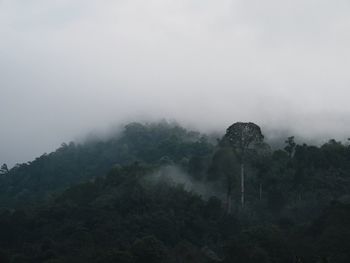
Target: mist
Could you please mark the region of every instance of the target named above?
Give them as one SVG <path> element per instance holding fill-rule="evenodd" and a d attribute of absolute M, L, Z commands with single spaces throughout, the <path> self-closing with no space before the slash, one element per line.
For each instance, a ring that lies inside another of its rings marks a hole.
<path fill-rule="evenodd" d="M 1 0 L 0 5 L 0 118 L 2 122 L 0 138 L 0 161 L 12 165 L 17 162 L 25 162 L 45 152 L 50 152 L 63 142 L 74 140 L 92 131 L 108 130 L 111 126 L 132 121 L 154 121 L 164 118 L 174 120 L 187 127 L 206 132 L 223 131 L 235 121 L 253 121 L 261 126 L 266 136 L 284 133 L 304 137 L 345 139 L 350 135 L 350 110 L 348 104 L 350 77 L 348 71 L 350 64 L 350 2 L 345 0 L 333 1 L 286 1 L 268 0 L 263 2 L 255 0 L 247 1 L 238 0 L 202 1 L 197 0 L 177 1 L 168 0 L 136 1 L 87 1 Z"/>
<path fill-rule="evenodd" d="M 200 196 L 206 200 L 214 196 L 223 200 L 224 200 L 226 196 L 224 191 L 222 191 L 222 186 L 217 183 L 216 184 L 212 182 L 209 185 L 208 181 L 204 181 L 196 180 L 188 174 L 188 172 L 176 165 L 164 165 L 152 174 L 147 177 L 145 181 L 152 183 L 166 183 L 170 185 L 183 187 L 186 191 L 194 193 Z"/>

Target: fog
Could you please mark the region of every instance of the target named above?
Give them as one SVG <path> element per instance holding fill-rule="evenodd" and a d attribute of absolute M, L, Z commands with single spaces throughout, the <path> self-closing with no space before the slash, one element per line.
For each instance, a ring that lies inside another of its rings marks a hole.
<path fill-rule="evenodd" d="M 0 115 L 1 123 L 0 146 L 0 162 L 11 164 L 27 161 L 43 153 L 53 151 L 61 142 L 73 140 L 94 130 L 101 130 L 129 121 L 146 120 L 150 121 L 162 118 L 173 119 L 186 126 L 204 131 L 224 131 L 227 126 L 236 121 L 252 121 L 262 126 L 265 133 L 277 134 L 281 131 L 308 138 L 312 137 L 325 138 L 329 137 L 346 138 L 350 135 L 350 108 L 348 104 L 350 77 L 350 1 L 300 0 L 289 1 L 267 0 L 149 0 L 118 1 L 66 0 L 0 0 Z"/>
<path fill-rule="evenodd" d="M 153 184 L 154 183 L 166 183 L 170 185 L 183 187 L 184 190 L 194 193 L 200 196 L 205 199 L 209 199 L 209 198 L 214 196 L 221 199 L 221 200 L 225 200 L 226 195 L 222 188 L 223 188 L 222 184 L 215 182 L 204 182 L 199 180 L 195 180 L 185 171 L 179 167 L 175 165 L 165 165 L 160 167 L 157 171 L 150 175 L 145 178 L 145 182 Z"/>

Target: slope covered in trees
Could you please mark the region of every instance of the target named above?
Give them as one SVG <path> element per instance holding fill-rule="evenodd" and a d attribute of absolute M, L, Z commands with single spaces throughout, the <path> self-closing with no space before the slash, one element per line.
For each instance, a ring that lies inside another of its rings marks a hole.
<path fill-rule="evenodd" d="M 80 144 L 72 143 L 64 144 L 54 152 L 43 155 L 30 162 L 17 165 L 0 177 L 0 206 L 21 206 L 38 200 L 42 201 L 47 199 L 58 191 L 78 182 L 85 181 L 108 172 L 113 165 L 124 165 L 136 162 L 152 164 L 173 163 L 179 164 L 187 162 L 193 156 L 201 157 L 211 152 L 213 147 L 200 133 L 188 131 L 178 125 L 165 122 L 150 124 L 130 123 L 119 133 L 105 140 L 95 140 Z"/>
<path fill-rule="evenodd" d="M 271 262 L 336 262 L 349 262 L 350 214 L 350 146 L 333 140 L 319 146 L 296 144 L 293 137 L 286 138 L 285 149 L 272 150 L 264 140 L 259 127 L 250 123 L 236 125 L 232 134 L 232 126 L 216 145 L 209 143 L 207 137 L 171 124 L 142 124 L 132 123 L 118 137 L 79 145 L 75 144 L 64 145 L 53 153 L 41 157 L 30 163 L 19 165 L 9 170 L 4 168 L 1 176 L 0 247 L 0 262 L 214 262 L 236 262 L 240 263 Z M 241 144 L 251 137 L 249 124 L 257 128 L 259 140 L 250 140 L 249 144 Z M 177 167 L 176 171 L 163 167 Z M 242 178 L 245 184 L 242 192 Z"/>

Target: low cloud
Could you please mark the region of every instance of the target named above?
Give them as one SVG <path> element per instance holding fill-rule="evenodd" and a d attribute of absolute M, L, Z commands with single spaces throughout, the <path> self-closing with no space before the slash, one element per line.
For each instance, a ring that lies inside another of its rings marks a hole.
<path fill-rule="evenodd" d="M 283 2 L 275 0 L 259 1 L 226 0 L 134 1 L 117 0 L 87 1 L 1 0 L 0 5 L 0 118 L 2 122 L 0 141 L 0 162 L 12 163 L 27 161 L 40 154 L 51 151 L 64 141 L 69 141 L 96 129 L 106 129 L 114 123 L 142 120 L 174 119 L 186 126 L 208 131 L 223 130 L 234 121 L 254 121 L 263 127 L 266 132 L 277 130 L 287 130 L 296 135 L 307 137 L 331 137 L 346 138 L 350 132 L 350 110 L 348 104 L 350 77 L 348 71 L 350 64 L 350 1 L 304 1 L 300 0 Z"/>

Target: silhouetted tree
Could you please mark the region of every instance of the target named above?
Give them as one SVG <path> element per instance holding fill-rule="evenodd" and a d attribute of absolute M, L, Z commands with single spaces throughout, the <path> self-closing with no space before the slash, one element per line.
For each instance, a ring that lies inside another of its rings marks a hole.
<path fill-rule="evenodd" d="M 284 149 L 288 154 L 290 158 L 292 158 L 294 154 L 296 146 L 296 144 L 294 140 L 294 136 L 291 136 L 290 138 L 289 136 L 285 142 L 287 144 L 284 148 Z"/>
<path fill-rule="evenodd" d="M 9 171 L 7 164 L 3 164 L 0 169 L 0 175 L 4 175 L 8 173 Z"/>
<path fill-rule="evenodd" d="M 250 122 L 246 123 L 242 122 L 237 122 L 232 125 L 228 128 L 224 137 L 224 143 L 228 143 L 235 151 L 240 161 L 241 171 L 241 204 L 244 208 L 245 196 L 245 172 L 244 168 L 246 160 L 247 151 L 254 145 L 262 142 L 264 137 L 261 132 L 261 130 L 259 126 L 255 124 Z"/>

